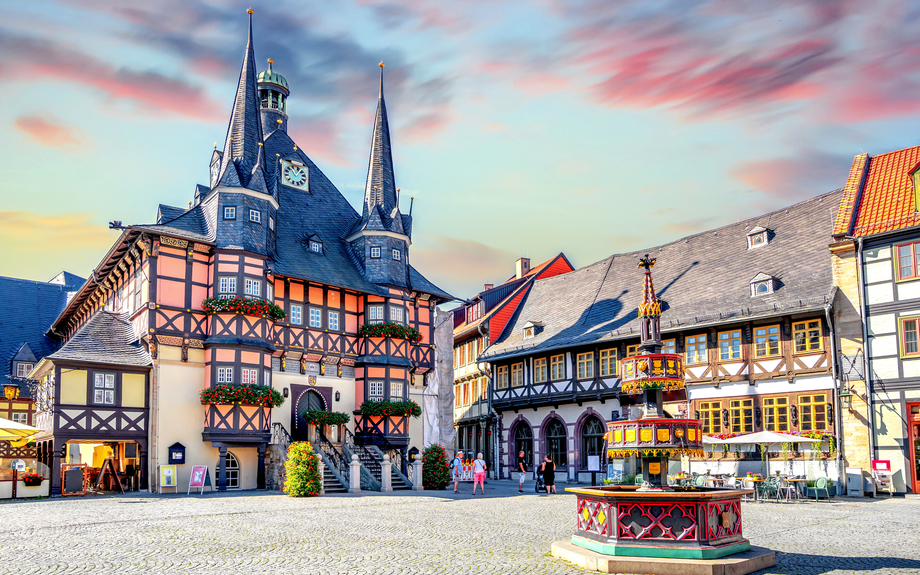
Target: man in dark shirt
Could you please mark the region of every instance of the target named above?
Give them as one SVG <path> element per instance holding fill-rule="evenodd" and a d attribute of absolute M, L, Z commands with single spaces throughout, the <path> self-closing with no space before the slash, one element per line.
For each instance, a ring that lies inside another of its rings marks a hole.
<path fill-rule="evenodd" d="M 527 469 L 525 456 L 525 452 L 523 450 L 519 452 L 517 460 L 517 468 L 519 479 L 519 493 L 523 493 L 523 486 L 525 479 Z"/>

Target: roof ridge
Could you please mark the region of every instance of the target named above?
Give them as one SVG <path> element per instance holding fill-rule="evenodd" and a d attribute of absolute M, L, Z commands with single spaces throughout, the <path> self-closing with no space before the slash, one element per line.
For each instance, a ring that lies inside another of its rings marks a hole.
<path fill-rule="evenodd" d="M 882 153 L 883 154 L 874 155 L 874 157 L 871 153 L 867 153 L 870 159 L 880 158 L 881 157 L 894 154 L 902 153 L 906 151 L 911 149 L 920 148 L 920 145 L 915 145 L 913 146 L 908 146 L 900 149 Z"/>
<path fill-rule="evenodd" d="M 26 278 L 17 278 L 9 276 L 4 276 L 0 275 L 0 280 L 11 280 L 15 281 L 32 283 L 40 285 L 44 285 L 58 288 L 63 289 L 67 288 L 68 286 L 64 284 L 53 283 L 49 281 L 34 280 Z M 85 282 L 85 278 L 81 278 Z M 67 291 L 73 291 L 71 290 L 64 290 Z"/>

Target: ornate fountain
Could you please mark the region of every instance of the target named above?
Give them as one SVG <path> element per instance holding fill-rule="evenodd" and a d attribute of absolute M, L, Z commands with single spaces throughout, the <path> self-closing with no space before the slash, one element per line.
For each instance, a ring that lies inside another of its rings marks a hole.
<path fill-rule="evenodd" d="M 575 532 L 571 540 L 553 543 L 552 553 L 588 568 L 612 572 L 673 572 L 674 562 L 680 562 L 686 573 L 718 572 L 726 562 L 731 562 L 735 573 L 747 573 L 775 565 L 775 556 L 772 551 L 755 548 L 742 536 L 741 497 L 748 491 L 733 489 L 668 486 L 668 460 L 673 457 L 702 457 L 702 426 L 699 420 L 670 418 L 662 410 L 663 393 L 684 390 L 685 382 L 681 355 L 661 353 L 660 325 L 661 307 L 654 290 L 651 272 L 656 260 L 646 255 L 638 264 L 644 271 L 643 297 L 638 310 L 640 325 L 639 355 L 620 360 L 622 393 L 642 396 L 642 413 L 638 419 L 607 423 L 608 459 L 635 457 L 642 470 L 642 484 L 565 489 L 577 495 Z M 669 563 L 671 568 L 660 569 L 640 558 Z M 604 559 L 608 562 L 605 569 L 599 565 Z"/>

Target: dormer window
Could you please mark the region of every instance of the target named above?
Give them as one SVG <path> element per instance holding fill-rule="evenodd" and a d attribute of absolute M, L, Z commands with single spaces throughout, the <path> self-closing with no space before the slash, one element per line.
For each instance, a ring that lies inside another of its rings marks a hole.
<path fill-rule="evenodd" d="M 534 337 L 542 331 L 544 324 L 540 322 L 529 321 L 523 325 L 523 339 L 529 339 Z"/>
<path fill-rule="evenodd" d="M 758 226 L 749 231 L 747 235 L 748 241 L 748 249 L 752 249 L 766 245 L 769 243 L 769 229 Z"/>
<path fill-rule="evenodd" d="M 322 253 L 322 243 L 318 241 L 314 240 L 310 240 L 309 245 L 310 251 L 317 253 Z"/>
<path fill-rule="evenodd" d="M 764 273 L 760 273 L 752 279 L 750 283 L 751 287 L 751 297 L 755 297 L 774 293 L 775 285 L 775 278 Z"/>

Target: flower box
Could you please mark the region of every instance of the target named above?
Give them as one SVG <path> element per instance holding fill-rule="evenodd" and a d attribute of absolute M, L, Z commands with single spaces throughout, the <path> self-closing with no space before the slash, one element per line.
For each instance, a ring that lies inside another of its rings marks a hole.
<path fill-rule="evenodd" d="M 17 481 L 16 498 L 48 497 L 50 493 L 50 480 L 44 479 L 37 485 L 28 485 L 22 480 Z"/>
<path fill-rule="evenodd" d="M 207 314 L 226 313 L 237 313 L 257 317 L 265 317 L 274 320 L 284 320 L 287 314 L 282 308 L 269 301 L 260 299 L 248 299 L 240 297 L 232 298 L 208 298 L 202 301 L 202 308 Z"/>

